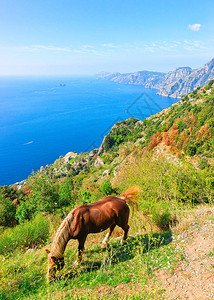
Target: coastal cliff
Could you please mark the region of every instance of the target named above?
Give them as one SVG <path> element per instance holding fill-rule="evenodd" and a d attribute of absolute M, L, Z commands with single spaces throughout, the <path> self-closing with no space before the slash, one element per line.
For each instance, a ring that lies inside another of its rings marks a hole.
<path fill-rule="evenodd" d="M 214 59 L 213 59 L 201 67 L 196 69 L 193 69 L 189 67 L 180 67 L 170 71 L 167 73 L 158 72 L 142 71 L 131 73 L 124 73 L 126 74 L 116 73 L 106 74 L 101 76 L 102 78 L 123 84 L 128 84 L 141 85 L 147 88 L 157 89 L 158 90 L 157 94 L 164 96 L 167 96 L 175 98 L 181 98 L 181 96 L 190 92 L 199 87 L 206 85 L 210 80 L 214 79 Z"/>

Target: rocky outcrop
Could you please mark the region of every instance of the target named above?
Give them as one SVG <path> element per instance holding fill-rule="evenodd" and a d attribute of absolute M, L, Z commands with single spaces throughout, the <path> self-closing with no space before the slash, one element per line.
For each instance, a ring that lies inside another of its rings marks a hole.
<path fill-rule="evenodd" d="M 104 165 L 104 163 L 101 157 L 98 156 L 95 161 L 94 166 L 95 168 L 99 168 L 97 167 Z"/>
<path fill-rule="evenodd" d="M 102 178 L 107 177 L 110 175 L 110 171 L 109 170 L 105 170 L 102 174 Z"/>
<path fill-rule="evenodd" d="M 189 67 L 180 67 L 173 70 L 167 73 L 154 72 L 144 71 L 132 73 L 123 74 L 117 73 L 108 74 L 101 77 L 115 82 L 126 84 L 144 85 L 147 88 L 152 88 L 158 90 L 157 94 L 164 96 L 169 96 L 175 98 L 179 98 L 183 95 L 188 93 L 199 87 L 206 85 L 210 80 L 214 79 L 214 58 L 203 66 L 197 69 L 192 69 Z"/>
<path fill-rule="evenodd" d="M 69 152 L 64 156 L 63 161 L 66 163 L 68 163 L 71 159 L 76 157 L 78 154 L 75 152 Z"/>
<path fill-rule="evenodd" d="M 103 139 L 102 143 L 98 149 L 98 153 L 97 151 L 98 156 L 104 152 L 104 142 L 106 137 L 106 135 Z"/>

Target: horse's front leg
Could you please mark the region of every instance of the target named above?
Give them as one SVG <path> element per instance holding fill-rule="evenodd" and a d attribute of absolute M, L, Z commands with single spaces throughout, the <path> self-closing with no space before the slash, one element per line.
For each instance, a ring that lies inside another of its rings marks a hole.
<path fill-rule="evenodd" d="M 82 255 L 84 248 L 84 246 L 86 239 L 87 236 L 83 236 L 85 237 L 78 239 L 79 244 L 78 247 L 78 254 L 77 259 L 74 264 L 76 266 L 77 266 L 81 263 L 82 259 Z"/>
<path fill-rule="evenodd" d="M 104 249 L 106 248 L 107 244 L 112 233 L 116 225 L 117 224 L 113 224 L 109 229 L 109 231 L 106 235 L 102 243 L 102 244 L 101 248 Z"/>

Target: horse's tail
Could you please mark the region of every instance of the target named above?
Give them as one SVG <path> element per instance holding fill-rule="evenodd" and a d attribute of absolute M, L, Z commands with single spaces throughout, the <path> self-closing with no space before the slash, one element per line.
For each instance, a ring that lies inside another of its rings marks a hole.
<path fill-rule="evenodd" d="M 133 186 L 129 188 L 118 197 L 124 200 L 129 204 L 134 207 L 137 207 L 138 209 L 138 204 L 136 200 L 137 196 L 141 191 L 141 189 L 137 186 Z"/>

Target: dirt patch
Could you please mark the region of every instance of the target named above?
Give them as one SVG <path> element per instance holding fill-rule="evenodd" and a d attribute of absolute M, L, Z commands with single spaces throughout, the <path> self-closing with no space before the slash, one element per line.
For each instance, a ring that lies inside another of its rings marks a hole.
<path fill-rule="evenodd" d="M 176 267 L 171 274 L 167 271 L 163 270 L 159 270 L 155 273 L 157 280 L 161 282 L 161 287 L 165 290 L 163 297 L 167 299 L 214 299 L 214 222 L 211 220 L 207 220 L 204 224 L 200 225 L 196 222 L 192 222 L 192 223 L 188 230 L 178 236 L 174 242 L 177 243 L 177 247 L 181 249 L 182 252 L 181 257 Z"/>

